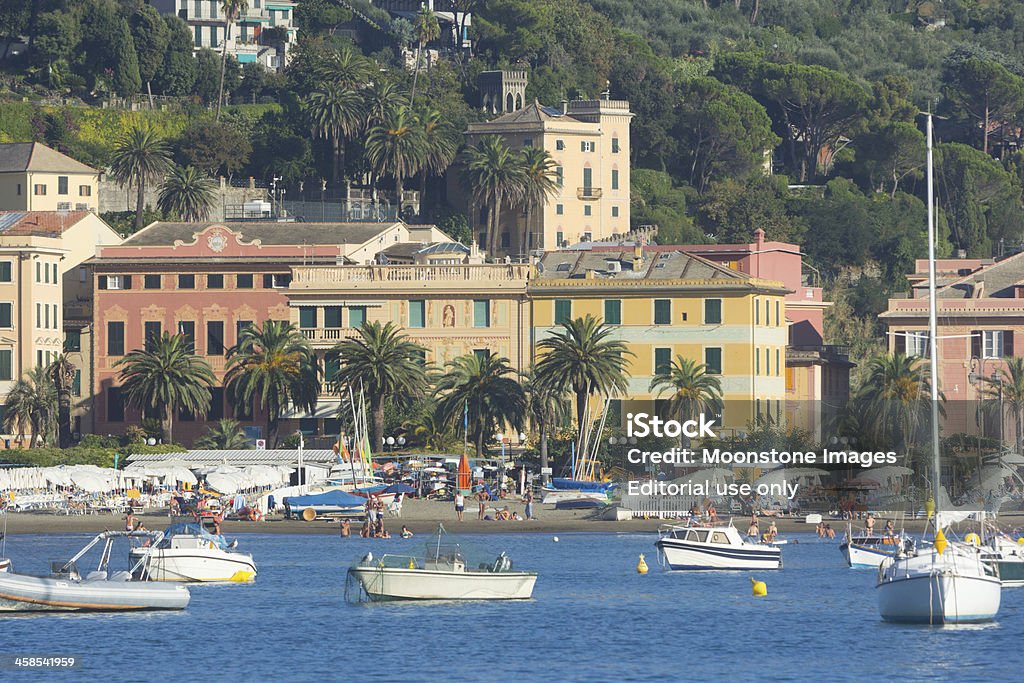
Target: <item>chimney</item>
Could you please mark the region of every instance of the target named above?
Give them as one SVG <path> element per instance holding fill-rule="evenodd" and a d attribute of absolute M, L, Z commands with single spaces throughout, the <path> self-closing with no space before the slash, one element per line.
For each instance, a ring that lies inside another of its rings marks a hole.
<path fill-rule="evenodd" d="M 754 231 L 755 243 L 759 249 L 763 246 L 765 239 L 765 232 L 762 228 L 758 228 Z"/>
<path fill-rule="evenodd" d="M 569 103 L 567 99 L 563 98 L 561 101 L 561 105 L 562 115 L 568 115 L 568 107 Z"/>
<path fill-rule="evenodd" d="M 633 255 L 633 272 L 639 272 L 643 265 L 643 249 L 642 245 L 638 244 L 634 246 Z"/>

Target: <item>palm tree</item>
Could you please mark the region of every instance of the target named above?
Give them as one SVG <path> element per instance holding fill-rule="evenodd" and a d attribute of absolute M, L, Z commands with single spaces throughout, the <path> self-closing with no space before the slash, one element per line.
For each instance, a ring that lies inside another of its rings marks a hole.
<path fill-rule="evenodd" d="M 215 183 L 192 166 L 182 167 L 174 166 L 165 178 L 158 197 L 158 207 L 166 214 L 175 214 L 182 220 L 188 222 L 197 222 L 207 219 L 215 201 Z"/>
<path fill-rule="evenodd" d="M 418 74 L 420 67 L 421 54 L 424 46 L 430 42 L 439 38 L 441 33 L 439 24 L 436 16 L 429 7 L 423 4 L 416 18 L 415 25 L 418 41 L 417 45 L 416 62 L 414 69 L 414 75 L 410 97 L 410 105 L 414 102 Z"/>
<path fill-rule="evenodd" d="M 119 378 L 128 404 L 142 411 L 153 409 L 159 413 L 164 433 L 168 442 L 173 442 L 173 416 L 175 412 L 189 413 L 195 415 L 208 411 L 211 399 L 210 389 L 216 382 L 216 377 L 207 362 L 194 354 L 191 344 L 183 335 L 165 332 L 158 338 L 149 340 L 148 348 L 133 350 L 116 363 L 114 367 L 121 367 Z"/>
<path fill-rule="evenodd" d="M 547 151 L 539 147 L 527 147 L 522 150 L 525 178 L 525 184 L 523 196 L 526 211 L 524 235 L 522 243 L 525 255 L 530 253 L 532 232 L 532 219 L 535 211 L 542 208 L 550 197 L 554 196 L 559 191 L 559 186 L 556 176 L 557 164 Z"/>
<path fill-rule="evenodd" d="M 994 384 L 988 384 L 986 388 L 986 397 L 989 401 L 996 402 L 1001 401 L 1004 409 L 1013 415 L 1015 428 L 1015 452 L 1019 454 L 1024 452 L 1024 358 L 1015 356 L 1006 359 L 1006 367 L 1000 368 L 998 378 Z"/>
<path fill-rule="evenodd" d="M 464 355 L 448 362 L 444 373 L 436 383 L 435 392 L 439 397 L 439 410 L 446 423 L 454 426 L 465 418 L 469 438 L 473 439 L 478 457 L 483 457 L 485 440 L 506 424 L 517 430 L 522 426 L 526 411 L 526 396 L 507 359 L 489 351 L 485 353 Z"/>
<path fill-rule="evenodd" d="M 566 388 L 539 381 L 535 366 L 531 368 L 523 381 L 527 402 L 527 415 L 532 426 L 536 428 L 538 445 L 540 456 L 540 467 L 544 470 L 549 467 L 549 455 L 548 451 L 549 437 L 552 430 L 567 423 L 571 412 L 571 406 Z M 543 478 L 546 484 L 548 475 L 544 473 Z"/>
<path fill-rule="evenodd" d="M 403 107 L 393 111 L 382 125 L 376 126 L 370 130 L 366 140 L 366 159 L 376 174 L 393 176 L 395 183 L 396 206 L 401 213 L 403 193 L 403 179 L 415 174 L 421 167 L 424 154 L 424 134 L 407 108 Z"/>
<path fill-rule="evenodd" d="M 110 169 L 111 176 L 122 186 L 134 184 L 137 189 L 136 215 L 134 225 L 135 230 L 141 229 L 145 204 L 145 187 L 147 182 L 155 182 L 164 176 L 171 164 L 168 148 L 166 143 L 148 122 L 142 121 L 130 127 L 118 141 L 111 156 Z"/>
<path fill-rule="evenodd" d="M 667 367 L 658 369 L 650 384 L 650 392 L 658 391 L 657 397 L 661 398 L 667 392 L 671 393 L 665 406 L 666 417 L 679 417 L 681 422 L 695 418 L 698 414 L 707 413 L 717 414 L 722 406 L 722 390 L 719 378 L 707 373 L 707 366 L 677 354 L 676 359 Z M 680 446 L 686 446 L 689 438 L 680 433 Z"/>
<path fill-rule="evenodd" d="M 471 193 L 474 203 L 488 206 L 488 226 L 487 251 L 493 258 L 497 241 L 497 233 L 500 223 L 500 212 L 504 202 L 516 204 L 524 194 L 525 182 L 525 172 L 521 156 L 514 153 L 501 136 L 484 136 L 476 146 L 469 146 L 464 153 L 464 166 L 461 180 L 463 184 Z"/>
<path fill-rule="evenodd" d="M 368 322 L 359 328 L 357 337 L 341 341 L 331 350 L 338 355 L 339 369 L 332 379 L 340 387 L 349 387 L 354 394 L 364 393 L 368 402 L 372 421 L 371 445 L 375 453 L 381 449 L 384 429 L 384 408 L 387 401 L 401 408 L 408 407 L 414 398 L 422 394 L 427 386 L 426 370 L 422 361 L 423 347 L 411 341 L 390 321 L 383 325 L 378 322 Z"/>
<path fill-rule="evenodd" d="M 592 315 L 563 322 L 562 330 L 539 342 L 537 348 L 542 357 L 536 366 L 537 381 L 563 391 L 571 390 L 575 396 L 578 435 L 577 448 L 582 448 L 588 417 L 589 400 L 592 395 L 601 394 L 607 397 L 625 391 L 627 387 L 626 355 L 634 356 L 624 342 L 609 338 L 615 330 Z"/>
<path fill-rule="evenodd" d="M 424 148 L 421 172 L 420 206 L 422 215 L 425 202 L 427 180 L 429 176 L 442 176 L 454 159 L 457 151 L 457 139 L 450 126 L 443 118 L 438 110 L 430 108 L 418 114 L 418 121 L 423 132 Z"/>
<path fill-rule="evenodd" d="M 331 176 L 332 182 L 336 182 L 344 175 L 344 144 L 362 125 L 364 115 L 359 91 L 349 86 L 333 83 L 325 83 L 321 89 L 310 94 L 304 104 L 313 134 L 323 139 L 330 139 L 332 146 L 333 160 Z"/>
<path fill-rule="evenodd" d="M 62 353 L 52 362 L 48 369 L 49 375 L 55 389 L 57 400 L 57 411 L 58 443 L 60 448 L 69 448 L 72 442 L 71 425 L 71 413 L 72 393 L 76 369 L 66 354 Z"/>
<path fill-rule="evenodd" d="M 249 412 L 241 407 L 257 405 L 266 413 L 267 436 L 274 448 L 277 443 L 277 428 L 280 419 L 289 406 L 308 412 L 315 410 L 320 390 L 319 379 L 320 372 L 315 355 L 306 338 L 295 326 L 286 321 L 266 320 L 261 328 L 252 326 L 241 331 L 237 345 L 229 349 L 225 385 L 236 412 Z"/>
<path fill-rule="evenodd" d="M 365 130 L 369 130 L 389 119 L 392 112 L 398 109 L 409 106 L 408 100 L 400 86 L 391 81 L 377 80 L 362 91 L 363 112 L 364 116 L 363 124 Z"/>
<path fill-rule="evenodd" d="M 6 433 L 15 434 L 22 440 L 28 430 L 31 434 L 30 447 L 35 448 L 40 440 L 45 445 L 46 439 L 51 430 L 52 419 L 57 408 L 57 393 L 47 369 L 41 365 L 30 369 L 22 378 L 17 381 L 8 393 L 5 401 L 3 426 Z"/>
<path fill-rule="evenodd" d="M 195 447 L 200 449 L 221 450 L 242 450 L 251 448 L 248 438 L 239 422 L 232 419 L 222 419 L 208 426 L 208 432 L 195 441 Z"/>
<path fill-rule="evenodd" d="M 315 75 L 319 81 L 349 88 L 360 88 L 368 81 L 371 72 L 370 65 L 366 58 L 352 50 L 350 46 L 346 45 L 339 49 L 333 54 L 316 70 Z"/>
<path fill-rule="evenodd" d="M 866 376 L 856 398 L 865 413 L 866 424 L 871 424 L 881 437 L 892 443 L 899 443 L 908 451 L 912 449 L 922 417 L 929 414 L 931 385 L 926 366 L 921 357 L 895 353 L 877 356 L 869 361 Z M 940 392 L 940 400 L 944 400 L 944 395 Z M 940 412 L 945 411 L 940 404 Z"/>
<path fill-rule="evenodd" d="M 409 434 L 418 440 L 422 441 L 426 449 L 435 452 L 450 452 L 457 438 L 450 425 L 445 422 L 439 410 L 435 405 L 432 409 L 403 424 Z"/>
<path fill-rule="evenodd" d="M 223 93 L 225 76 L 227 44 L 230 37 L 232 27 L 242 13 L 248 12 L 248 0 L 221 0 L 220 4 L 220 8 L 225 16 L 225 35 L 222 44 L 222 60 L 219 87 L 218 104 L 215 118 L 218 122 L 224 97 Z"/>

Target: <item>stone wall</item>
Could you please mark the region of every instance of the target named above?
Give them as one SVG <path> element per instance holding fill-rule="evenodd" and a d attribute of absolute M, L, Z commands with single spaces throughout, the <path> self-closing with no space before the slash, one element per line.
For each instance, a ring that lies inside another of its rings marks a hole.
<path fill-rule="evenodd" d="M 236 179 L 230 185 L 224 177 L 219 176 L 215 202 L 208 219 L 212 221 L 222 221 L 225 217 L 225 207 L 240 206 L 247 201 L 259 199 L 267 200 L 269 196 L 266 188 L 256 187 L 255 179 Z M 98 189 L 99 213 L 131 211 L 135 210 L 137 193 L 134 187 L 124 187 L 104 174 L 100 180 Z M 156 207 L 159 190 L 159 184 L 152 184 L 146 188 L 146 206 Z M 243 187 L 235 186 L 244 183 Z"/>

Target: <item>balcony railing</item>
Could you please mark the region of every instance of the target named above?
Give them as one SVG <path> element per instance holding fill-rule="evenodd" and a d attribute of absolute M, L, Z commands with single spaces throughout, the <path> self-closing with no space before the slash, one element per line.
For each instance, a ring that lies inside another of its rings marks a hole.
<path fill-rule="evenodd" d="M 602 196 L 602 189 L 595 187 L 579 187 L 577 190 L 577 196 L 579 200 L 590 201 L 600 199 Z"/>
<path fill-rule="evenodd" d="M 353 337 L 358 336 L 358 331 L 354 328 L 319 328 L 301 328 L 301 332 L 309 341 L 318 342 L 334 342 Z"/>
<path fill-rule="evenodd" d="M 478 283 L 484 285 L 507 283 L 525 286 L 530 266 L 526 264 L 474 264 L 470 265 L 421 265 L 399 266 L 299 266 L 293 268 L 292 289 L 329 285 L 361 283 L 431 283 Z"/>

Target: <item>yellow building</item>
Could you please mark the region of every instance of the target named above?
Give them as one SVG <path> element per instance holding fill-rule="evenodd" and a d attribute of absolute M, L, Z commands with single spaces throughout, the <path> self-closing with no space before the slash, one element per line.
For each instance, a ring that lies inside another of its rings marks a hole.
<path fill-rule="evenodd" d="M 91 278 L 81 264 L 94 255 L 97 245 L 120 243 L 121 237 L 91 211 L 69 212 L 0 212 L 0 403 L 17 380 L 33 367 L 48 364 L 61 353 L 65 346 L 65 331 L 67 327 L 70 359 L 77 367 L 74 393 L 75 412 L 80 417 L 87 412 L 88 394 L 90 364 L 87 344 L 83 347 L 81 330 L 85 328 L 88 339 L 88 321 L 92 313 L 72 313 L 80 321 L 68 326 L 65 315 L 87 305 L 91 291 Z M 2 442 L 9 447 L 11 435 L 5 435 Z"/>
<path fill-rule="evenodd" d="M 98 171 L 40 143 L 0 143 L 0 210 L 41 211 L 98 211 Z"/>
<path fill-rule="evenodd" d="M 424 361 L 439 366 L 462 355 L 489 351 L 508 358 L 514 368 L 523 369 L 530 363 L 530 308 L 525 296 L 530 265 L 518 264 L 451 263 L 467 255 L 454 251 L 462 245 L 435 245 L 436 249 L 423 262 L 407 265 L 328 265 L 292 266 L 292 279 L 287 292 L 292 322 L 298 326 L 324 360 L 325 377 L 332 377 L 338 364 L 330 349 L 341 340 L 355 336 L 363 322 L 394 322 L 413 341 L 427 348 Z M 336 434 L 337 428 L 331 420 L 339 409 L 336 387 L 327 382 L 315 417 L 297 415 L 305 432 Z"/>
<path fill-rule="evenodd" d="M 490 121 L 470 124 L 465 134 L 469 144 L 474 146 L 483 136 L 500 135 L 512 148 L 538 147 L 548 151 L 557 166 L 558 191 L 531 217 L 529 251 L 553 250 L 575 242 L 604 239 L 614 234 L 623 234 L 630 231 L 630 123 L 633 116 L 626 101 L 600 99 L 563 102 L 561 108 L 546 107 L 535 101 L 518 110 L 505 113 Z M 503 211 L 497 239 L 498 252 L 510 255 L 526 255 L 526 216 L 520 207 L 507 207 Z M 470 221 L 482 245 L 486 245 L 486 211 L 478 207 Z"/>
<path fill-rule="evenodd" d="M 650 391 L 650 383 L 659 368 L 668 366 L 679 355 L 706 365 L 709 371 L 719 377 L 725 405 L 722 423 L 725 432 L 745 430 L 756 413 L 782 420 L 785 395 L 785 369 L 787 338 L 785 295 L 789 292 L 780 281 L 759 279 L 680 251 L 643 252 L 640 248 L 623 251 L 564 251 L 545 254 L 529 287 L 534 345 L 559 330 L 560 322 L 592 314 L 617 329 L 614 338 L 624 341 L 634 355 L 628 358 L 629 386 L 619 405 L 612 407 L 623 415 L 634 411 L 650 412 L 658 396 Z"/>

